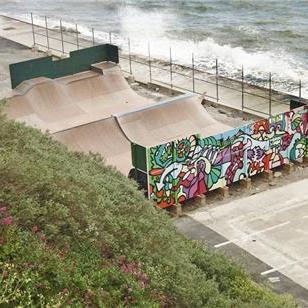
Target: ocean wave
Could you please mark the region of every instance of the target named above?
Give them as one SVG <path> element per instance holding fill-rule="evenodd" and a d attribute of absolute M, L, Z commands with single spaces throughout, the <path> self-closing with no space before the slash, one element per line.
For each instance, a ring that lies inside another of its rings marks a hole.
<path fill-rule="evenodd" d="M 175 31 L 178 22 L 175 15 L 167 12 L 163 14 L 156 10 L 145 12 L 138 8 L 132 7 L 128 7 L 123 11 L 119 12 L 118 29 L 118 33 L 113 33 L 112 38 L 113 42 L 121 47 L 124 51 L 128 50 L 127 38 L 130 37 L 131 47 L 132 53 L 148 56 L 148 43 L 150 43 L 152 56 L 169 61 L 169 48 L 172 47 L 172 56 L 174 62 L 185 65 L 191 65 L 192 52 L 195 56 L 196 66 L 200 68 L 214 73 L 214 67 L 216 57 L 219 63 L 219 71 L 222 75 L 234 78 L 240 78 L 242 65 L 244 68 L 246 79 L 250 82 L 261 85 L 267 86 L 269 72 L 273 73 L 273 84 L 276 89 L 297 94 L 297 87 L 300 79 L 302 80 L 303 90 L 303 94 L 308 96 L 308 72 L 306 63 L 296 57 L 282 48 L 277 48 L 273 51 L 269 50 L 260 50 L 248 51 L 242 47 L 229 44 L 218 43 L 216 39 L 212 37 L 210 32 L 197 36 L 190 35 L 188 29 L 186 34 L 187 40 L 179 39 L 179 37 L 184 37 Z M 245 33 L 242 39 L 247 41 L 247 45 L 253 45 L 253 38 L 259 34 L 257 28 L 246 25 L 238 27 L 238 31 Z M 109 32 L 95 28 L 96 38 L 104 42 L 109 41 Z M 78 29 L 82 36 L 90 38 L 92 34 L 91 27 L 78 25 Z M 56 18 L 49 18 L 48 23 L 50 27 L 59 27 L 59 20 Z M 35 16 L 35 23 L 45 26 L 44 16 Z M 70 22 L 63 21 L 63 26 L 67 28 L 75 29 L 75 24 Z M 25 15 L 20 15 L 17 17 L 29 21 L 29 16 Z"/>

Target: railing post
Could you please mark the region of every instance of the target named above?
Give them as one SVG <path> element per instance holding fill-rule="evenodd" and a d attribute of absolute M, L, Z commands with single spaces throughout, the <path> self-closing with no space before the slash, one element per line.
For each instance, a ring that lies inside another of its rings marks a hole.
<path fill-rule="evenodd" d="M 79 37 L 78 26 L 76 23 L 76 36 L 77 50 L 79 50 Z"/>
<path fill-rule="evenodd" d="M 300 79 L 299 82 L 299 98 L 302 98 L 302 83 Z"/>
<path fill-rule="evenodd" d="M 112 44 L 112 34 L 113 33 L 109 32 L 109 43 Z"/>
<path fill-rule="evenodd" d="M 194 53 L 192 53 L 192 79 L 193 89 L 193 93 L 195 93 L 195 66 Z"/>
<path fill-rule="evenodd" d="M 241 81 L 242 81 L 241 87 L 242 85 L 242 111 L 244 111 L 244 69 L 242 65 Z"/>
<path fill-rule="evenodd" d="M 36 44 L 35 37 L 34 25 L 33 18 L 33 14 L 31 11 L 31 21 L 32 29 L 33 43 L 34 48 Z"/>
<path fill-rule="evenodd" d="M 95 41 L 94 28 L 92 28 L 92 45 L 95 46 Z"/>
<path fill-rule="evenodd" d="M 48 27 L 47 16 L 45 16 L 45 26 L 46 32 L 47 46 L 48 52 L 50 48 L 49 42 L 49 38 Z"/>
<path fill-rule="evenodd" d="M 150 82 L 152 82 L 152 74 L 151 59 L 151 55 L 150 46 L 150 42 L 148 42 L 148 58 L 149 70 L 149 74 Z"/>
<path fill-rule="evenodd" d="M 270 71 L 269 76 L 269 114 L 271 117 L 272 113 L 272 74 Z"/>
<path fill-rule="evenodd" d="M 216 99 L 218 103 L 219 99 L 219 79 L 218 72 L 219 74 L 218 64 L 218 60 L 216 57 Z"/>
<path fill-rule="evenodd" d="M 60 18 L 60 32 L 61 36 L 62 48 L 62 52 L 64 55 L 64 47 L 63 34 L 62 21 Z"/>
<path fill-rule="evenodd" d="M 129 59 L 129 63 L 130 75 L 132 75 L 132 68 L 131 53 L 131 49 L 130 38 L 128 38 L 128 45 Z"/>
<path fill-rule="evenodd" d="M 172 51 L 170 46 L 170 86 L 172 90 L 173 86 L 173 80 L 172 65 Z"/>

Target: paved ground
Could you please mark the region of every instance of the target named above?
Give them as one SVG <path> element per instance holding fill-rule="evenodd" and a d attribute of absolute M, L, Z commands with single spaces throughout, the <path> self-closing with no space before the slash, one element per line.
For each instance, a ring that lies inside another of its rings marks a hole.
<path fill-rule="evenodd" d="M 12 19 L 4 16 L 0 16 L 0 36 L 19 43 L 28 47 L 32 47 L 34 42 L 32 28 L 31 24 Z M 244 104 L 247 112 L 263 116 L 270 112 L 269 101 L 269 89 L 258 89 L 245 84 L 245 91 L 249 93 L 253 93 L 259 96 L 253 96 L 249 94 L 244 94 Z M 219 78 L 219 83 L 226 87 L 219 87 L 219 103 L 226 106 L 240 110 L 242 109 L 242 104 L 241 83 L 224 78 Z M 68 32 L 63 32 L 64 42 L 62 46 L 60 31 L 49 30 L 49 45 L 52 50 L 49 50 L 52 55 L 59 57 L 67 55 L 69 52 L 77 49 L 76 41 L 77 41 L 76 33 Z M 209 74 L 195 72 L 195 91 L 202 94 L 205 93 L 212 97 L 216 98 L 216 81 L 215 77 L 207 75 Z M 170 85 L 170 74 L 168 64 L 161 61 L 153 61 L 152 66 L 152 80 L 156 83 L 160 83 L 166 85 Z M 137 56 L 131 66 L 133 74 L 137 80 L 144 82 L 149 82 L 150 78 L 147 59 L 142 59 Z M 192 79 L 187 77 L 192 76 L 192 71 L 189 69 L 184 70 L 180 67 L 175 66 L 172 68 L 182 74 L 172 74 L 173 86 L 192 90 Z M 290 96 L 286 94 L 272 92 L 272 96 L 271 113 L 274 114 L 287 111 L 289 107 Z M 35 42 L 40 51 L 48 51 L 46 35 L 46 29 L 39 27 L 35 27 Z M 130 66 L 124 49 L 120 62 L 121 67 L 126 71 L 130 72 Z M 80 48 L 92 46 L 94 42 L 80 38 L 79 39 Z M 201 81 L 206 78 L 207 82 Z M 230 87 L 238 89 L 236 91 Z M 153 67 L 158 65 L 160 68 Z"/>
<path fill-rule="evenodd" d="M 296 182 L 243 198 L 212 208 L 202 207 L 190 213 L 185 217 L 174 222 L 181 232 L 190 238 L 203 241 L 211 248 L 217 251 L 225 253 L 233 258 L 251 273 L 254 279 L 268 284 L 278 292 L 288 292 L 294 295 L 304 307 L 308 307 L 308 195 L 308 178 Z"/>
<path fill-rule="evenodd" d="M 0 99 L 5 96 L 10 92 L 11 88 L 10 76 L 9 69 L 9 64 L 27 60 L 35 58 L 42 56 L 42 54 L 37 52 L 33 52 L 27 48 L 19 44 L 12 42 L 6 40 L 0 37 Z"/>

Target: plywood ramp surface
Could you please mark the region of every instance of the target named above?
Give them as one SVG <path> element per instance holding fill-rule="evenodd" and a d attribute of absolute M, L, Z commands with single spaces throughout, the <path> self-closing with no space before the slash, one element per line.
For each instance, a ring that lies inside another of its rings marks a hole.
<path fill-rule="evenodd" d="M 119 124 L 129 140 L 135 143 L 145 146 L 153 146 L 174 140 L 184 138 L 193 134 L 200 134 L 204 137 L 215 135 L 232 128 L 219 122 L 212 118 L 203 107 L 199 98 L 193 95 L 184 95 L 171 100 L 126 113 L 116 115 Z"/>

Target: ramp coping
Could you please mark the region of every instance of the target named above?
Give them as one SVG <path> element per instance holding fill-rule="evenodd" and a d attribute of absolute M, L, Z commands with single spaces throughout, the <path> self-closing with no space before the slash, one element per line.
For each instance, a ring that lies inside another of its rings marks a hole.
<path fill-rule="evenodd" d="M 138 107 L 127 112 L 119 113 L 112 115 L 117 118 L 118 118 L 136 113 L 142 111 L 154 109 L 157 107 L 168 104 L 172 104 L 177 102 L 182 99 L 187 98 L 197 97 L 197 95 L 196 94 L 188 93 L 183 95 L 182 95 L 171 98 L 166 99 L 160 102 L 155 102 L 146 106 L 139 108 Z"/>

